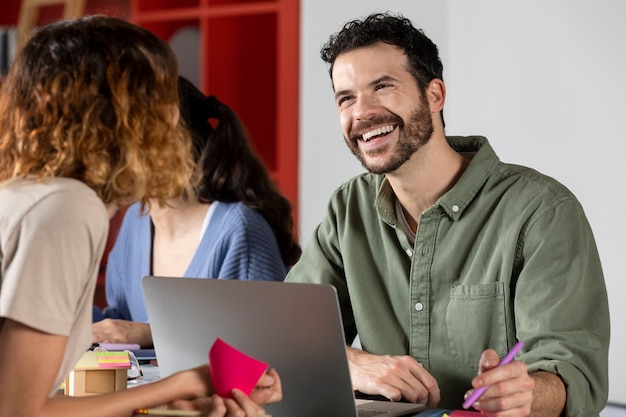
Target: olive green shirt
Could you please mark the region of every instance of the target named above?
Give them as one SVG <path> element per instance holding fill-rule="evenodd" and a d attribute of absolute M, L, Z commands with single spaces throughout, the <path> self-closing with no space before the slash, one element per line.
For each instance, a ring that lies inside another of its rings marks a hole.
<path fill-rule="evenodd" d="M 287 276 L 286 282 L 307 282 L 333 284 L 337 288 L 347 342 L 351 343 L 358 332 L 363 349 L 374 354 L 411 355 L 437 379 L 441 392 L 440 408 L 459 408 L 477 370 L 480 356 L 485 349 L 492 348 L 502 357 L 519 339 L 526 345 L 517 358 L 527 364 L 529 371 L 545 370 L 560 375 L 567 388 L 567 416 L 597 416 L 607 402 L 608 386 L 609 310 L 603 274 L 593 235 L 580 203 L 570 191 L 558 182 L 531 169 L 501 162 L 484 137 L 448 137 L 455 151 L 474 153 L 471 163 L 456 184 L 420 217 L 414 246 L 396 218 L 394 193 L 384 175 L 363 174 L 342 185 L 332 196 L 327 213 L 300 259 Z"/>

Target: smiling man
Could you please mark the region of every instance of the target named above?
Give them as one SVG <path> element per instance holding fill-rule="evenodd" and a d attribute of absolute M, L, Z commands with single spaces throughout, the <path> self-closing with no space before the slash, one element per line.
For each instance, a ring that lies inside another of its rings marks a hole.
<path fill-rule="evenodd" d="M 489 386 L 473 407 L 488 416 L 597 416 L 607 402 L 608 380 L 609 312 L 603 275 L 593 235 L 581 205 L 566 187 L 534 170 L 501 162 L 485 137 L 446 137 L 442 112 L 446 96 L 437 46 L 408 20 L 399 15 L 379 14 L 347 23 L 339 33 L 333 34 L 320 53 L 329 66 L 340 122 L 346 144 L 368 171 L 342 185 L 332 196 L 327 213 L 301 258 L 287 276 L 287 281 L 324 283 L 336 286 L 348 344 L 359 334 L 362 349 L 346 347 L 354 388 L 363 393 L 447 408 L 459 408 L 473 389 Z M 498 361 L 519 340 L 526 344 L 512 363 L 497 367 Z"/>

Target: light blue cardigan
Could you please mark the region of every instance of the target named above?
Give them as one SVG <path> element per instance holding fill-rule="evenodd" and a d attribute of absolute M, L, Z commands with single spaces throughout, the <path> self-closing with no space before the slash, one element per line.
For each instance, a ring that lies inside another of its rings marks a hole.
<path fill-rule="evenodd" d="M 184 276 L 188 278 L 205 278 L 283 281 L 288 269 L 283 263 L 275 237 L 268 223 L 261 214 L 240 202 L 232 203 L 218 202 L 196 251 Z M 128 208 L 114 246 L 109 255 L 106 272 L 106 294 L 108 307 L 102 313 L 94 306 L 94 322 L 107 317 L 138 322 L 148 322 L 148 318 L 141 285 L 142 276 L 150 275 L 151 265 L 152 228 L 150 215 L 140 215 L 140 204 L 134 204 Z"/>

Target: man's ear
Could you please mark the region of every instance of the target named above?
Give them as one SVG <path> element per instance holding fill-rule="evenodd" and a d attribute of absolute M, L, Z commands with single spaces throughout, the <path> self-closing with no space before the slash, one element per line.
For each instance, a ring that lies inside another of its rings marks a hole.
<path fill-rule="evenodd" d="M 426 90 L 426 97 L 428 101 L 431 114 L 432 113 L 439 113 L 443 108 L 445 103 L 446 91 L 445 85 L 441 79 L 435 78 L 430 81 L 428 86 Z"/>

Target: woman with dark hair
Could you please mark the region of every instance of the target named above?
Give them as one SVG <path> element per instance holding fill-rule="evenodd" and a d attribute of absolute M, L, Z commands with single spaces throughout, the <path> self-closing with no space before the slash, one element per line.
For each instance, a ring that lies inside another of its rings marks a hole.
<path fill-rule="evenodd" d="M 261 404 L 281 398 L 280 381 L 274 371 L 260 379 L 260 387 L 249 397 L 235 389 L 231 400 L 214 395 L 208 365 L 184 371 L 150 384 L 108 394 L 76 398 L 56 395 L 59 386 L 91 344 L 92 336 L 90 314 L 98 270 L 107 237 L 109 220 L 119 207 L 137 202 L 137 206 L 159 206 L 184 194 L 194 193 L 189 187 L 194 171 L 189 134 L 178 126 L 177 62 L 170 48 L 152 33 L 117 18 L 94 16 L 48 24 L 36 32 L 18 54 L 0 92 L 0 416 L 127 417 L 137 408 L 163 407 L 205 409 L 210 416 L 258 416 Z"/>
<path fill-rule="evenodd" d="M 180 77 L 178 85 L 181 104 L 180 110 L 183 120 L 187 122 L 192 133 L 193 149 L 197 153 L 203 181 L 197 189 L 199 202 L 209 203 L 213 201 L 234 202 L 239 201 L 256 210 L 264 216 L 274 233 L 285 265 L 292 266 L 299 259 L 301 249 L 293 234 L 294 227 L 290 203 L 278 190 L 268 173 L 267 169 L 251 147 L 246 130 L 239 118 L 231 108 L 220 102 L 213 96 L 206 97 L 187 79 Z M 214 131 L 208 119 L 214 119 L 220 122 Z"/>
<path fill-rule="evenodd" d="M 126 213 L 115 244 L 108 258 L 106 277 L 107 308 L 101 313 L 95 308 L 93 331 L 94 342 L 129 343 L 152 346 L 152 339 L 140 279 L 146 275 L 156 275 L 200 278 L 283 281 L 287 268 L 297 261 L 301 250 L 292 233 L 293 223 L 290 204 L 278 191 L 258 157 L 254 154 L 242 123 L 233 111 L 214 97 L 206 97 L 189 81 L 180 77 L 178 83 L 181 116 L 192 135 L 192 151 L 197 164 L 198 181 L 192 184 L 193 191 L 180 198 L 170 200 L 164 205 L 152 204 L 148 215 L 137 205 L 130 206 Z M 209 119 L 218 120 L 214 129 Z"/>

